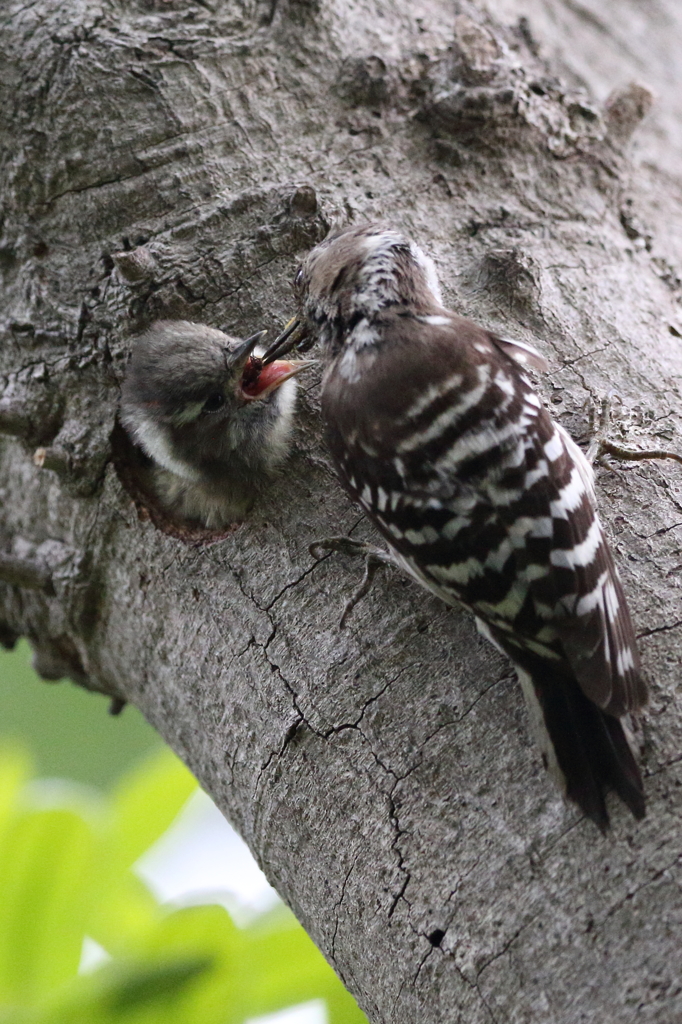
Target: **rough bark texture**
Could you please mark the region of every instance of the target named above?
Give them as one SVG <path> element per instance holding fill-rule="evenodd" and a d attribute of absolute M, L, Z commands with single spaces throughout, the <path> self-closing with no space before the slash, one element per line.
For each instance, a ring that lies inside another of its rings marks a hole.
<path fill-rule="evenodd" d="M 112 465 L 110 438 L 130 332 L 159 314 L 195 319 L 241 334 L 280 325 L 291 312 L 290 280 L 299 258 L 337 217 L 382 217 L 412 233 L 436 258 L 451 306 L 504 333 L 535 343 L 552 362 L 543 391 L 554 413 L 577 438 L 587 432 L 586 400 L 616 389 L 624 415 L 613 435 L 625 443 L 682 450 L 680 433 L 682 209 L 682 12 L 676 0 L 462 0 L 35 0 L 4 4 L 0 17 L 3 307 L 0 364 L 0 620 L 4 641 L 28 634 L 45 677 L 63 676 L 135 703 L 185 761 L 245 838 L 264 869 L 374 1022 L 515 1022 L 620 1024 L 682 1020 L 680 969 L 682 718 L 680 711 L 682 472 L 674 462 L 639 463 L 598 471 L 601 507 L 632 604 L 652 696 L 643 731 L 648 818 L 639 826 L 613 804 L 613 831 L 605 838 L 560 799 L 531 742 L 519 689 L 509 665 L 476 635 L 471 617 L 450 611 L 396 574 L 386 572 L 340 632 L 337 619 L 361 567 L 339 556 L 311 559 L 309 542 L 345 530 L 372 535 L 335 483 L 320 438 L 314 373 L 305 384 L 295 453 L 277 485 L 244 525 L 218 544 L 187 544 L 140 520 Z M 635 80 L 645 81 L 657 96 L 651 113 L 629 142 L 650 96 Z"/>

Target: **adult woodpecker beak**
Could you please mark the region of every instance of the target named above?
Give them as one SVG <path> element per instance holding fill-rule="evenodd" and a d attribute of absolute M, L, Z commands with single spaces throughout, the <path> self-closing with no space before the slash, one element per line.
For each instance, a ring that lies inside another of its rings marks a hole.
<path fill-rule="evenodd" d="M 287 324 L 282 332 L 266 351 L 263 357 L 263 365 L 266 366 L 279 357 L 288 353 L 295 347 L 299 346 L 308 337 L 308 328 L 306 323 L 297 317 L 293 317 Z"/>
<path fill-rule="evenodd" d="M 274 360 L 276 349 L 280 348 L 282 334 L 268 350 L 273 353 L 266 366 L 265 358 L 253 354 L 253 351 L 267 331 L 263 330 L 249 337 L 235 349 L 226 352 L 227 367 L 232 371 L 242 369 L 237 391 L 243 399 L 248 401 L 265 399 L 286 381 L 313 363 L 309 360 L 287 361 Z M 286 351 L 293 347 L 294 342 L 286 346 Z"/>

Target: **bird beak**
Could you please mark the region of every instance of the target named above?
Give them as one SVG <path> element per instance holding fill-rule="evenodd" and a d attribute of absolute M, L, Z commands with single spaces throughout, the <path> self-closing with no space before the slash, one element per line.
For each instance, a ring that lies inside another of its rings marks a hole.
<path fill-rule="evenodd" d="M 249 372 L 251 365 L 247 365 L 246 370 L 241 382 L 241 396 L 247 400 L 264 399 L 289 379 L 315 363 L 316 360 L 274 361 L 265 366 L 256 356 L 253 361 L 253 370 Z"/>
<path fill-rule="evenodd" d="M 305 340 L 308 335 L 308 328 L 306 323 L 297 317 L 293 317 L 287 324 L 284 330 L 275 340 L 262 357 L 264 366 L 266 366 L 279 357 L 286 354 Z"/>
<path fill-rule="evenodd" d="M 260 340 L 267 334 L 267 330 L 263 330 L 256 333 L 241 343 L 236 350 L 226 350 L 226 362 L 229 369 L 234 369 L 245 363 Z"/>

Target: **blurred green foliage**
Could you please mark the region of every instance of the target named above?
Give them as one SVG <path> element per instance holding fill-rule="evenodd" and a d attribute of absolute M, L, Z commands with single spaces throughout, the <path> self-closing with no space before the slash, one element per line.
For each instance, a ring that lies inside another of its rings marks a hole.
<path fill-rule="evenodd" d="M 132 727 L 106 715 L 103 701 L 66 685 L 57 689 L 38 682 L 20 662 L 10 681 L 7 657 L 25 659 L 25 652 L 0 658 L 0 710 L 9 710 L 0 732 L 0 1024 L 233 1024 L 314 999 L 325 999 L 330 1024 L 366 1024 L 366 1019 L 296 920 L 282 905 L 245 928 L 238 928 L 221 905 L 174 909 L 160 904 L 131 869 L 139 857 L 165 832 L 197 785 L 188 770 L 163 746 L 112 784 L 108 794 L 78 783 L 109 780 L 142 749 L 158 746 L 158 740 L 131 708 L 124 712 Z M 110 958 L 85 973 L 80 968 L 85 936 L 99 944 Z M 36 747 L 40 774 L 72 773 L 72 781 L 37 780 L 27 746 Z M 81 751 L 80 763 L 55 750 L 55 729 L 60 743 Z M 83 743 L 83 731 L 91 731 L 97 739 Z M 50 703 L 49 722 L 38 705 Z M 91 768 L 95 750 L 104 763 Z M 16 708 L 24 699 L 29 710 Z"/>
<path fill-rule="evenodd" d="M 39 775 L 69 778 L 99 786 L 106 786 L 144 754 L 163 745 L 158 735 L 145 721 L 136 708 L 127 706 L 119 717 L 108 715 L 109 699 L 104 695 L 88 692 L 67 681 L 55 684 L 42 681 L 30 667 L 30 650 L 27 641 L 21 641 L 11 653 L 0 649 L 0 738 L 4 742 L 13 740 L 30 747 Z"/>

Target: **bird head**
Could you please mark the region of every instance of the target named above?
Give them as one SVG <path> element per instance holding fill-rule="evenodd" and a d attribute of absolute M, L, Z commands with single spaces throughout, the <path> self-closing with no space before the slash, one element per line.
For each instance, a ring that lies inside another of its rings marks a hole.
<path fill-rule="evenodd" d="M 319 339 L 327 354 L 337 353 L 354 327 L 362 320 L 370 321 L 390 306 L 408 307 L 416 313 L 431 313 L 443 305 L 435 264 L 415 243 L 399 232 L 379 224 L 368 224 L 334 232 L 312 250 L 298 269 L 294 283 L 299 312 L 263 356 L 266 364 L 296 347 L 302 351 Z"/>
<path fill-rule="evenodd" d="M 265 331 L 241 341 L 204 325 L 182 321 L 158 321 L 136 339 L 122 388 L 121 421 L 133 438 L 156 463 L 189 481 L 225 473 L 225 463 L 239 461 L 255 472 L 268 469 L 281 459 L 283 434 L 289 432 L 295 397 L 295 383 L 291 378 L 309 363 L 276 360 L 264 367 L 255 347 Z"/>

